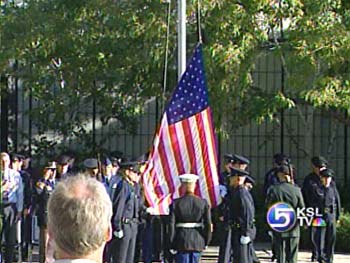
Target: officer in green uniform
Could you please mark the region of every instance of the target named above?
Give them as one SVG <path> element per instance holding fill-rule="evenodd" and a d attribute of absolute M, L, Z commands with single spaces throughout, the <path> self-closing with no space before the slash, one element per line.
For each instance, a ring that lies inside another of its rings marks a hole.
<path fill-rule="evenodd" d="M 300 209 L 305 207 L 303 198 L 299 187 L 295 186 L 292 182 L 291 176 L 292 172 L 289 165 L 281 165 L 277 171 L 277 176 L 280 183 L 270 186 L 267 192 L 267 197 L 266 201 L 268 206 L 269 207 L 279 202 L 286 203 L 293 207 L 294 210 Z M 300 227 L 297 221 L 293 228 L 288 231 L 284 232 L 278 232 L 274 231 L 274 237 L 276 240 L 276 253 L 278 263 L 297 263 L 297 257 L 300 234 Z"/>

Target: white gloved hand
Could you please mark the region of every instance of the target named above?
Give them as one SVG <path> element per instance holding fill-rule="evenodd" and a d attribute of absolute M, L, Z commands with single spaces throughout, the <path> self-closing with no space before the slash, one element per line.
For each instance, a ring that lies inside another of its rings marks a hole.
<path fill-rule="evenodd" d="M 223 185 L 219 185 L 220 196 L 224 198 L 227 194 L 227 187 Z"/>
<path fill-rule="evenodd" d="M 114 231 L 113 234 L 115 237 L 120 239 L 123 238 L 124 235 L 123 230 L 118 230 L 120 231 Z"/>
<path fill-rule="evenodd" d="M 177 251 L 173 249 L 170 249 L 170 253 L 173 255 L 177 254 Z"/>
<path fill-rule="evenodd" d="M 146 209 L 146 213 L 149 213 L 147 214 L 153 215 L 154 211 L 154 208 L 152 207 L 147 207 Z"/>
<path fill-rule="evenodd" d="M 241 236 L 240 239 L 240 243 L 243 245 L 249 244 L 251 241 L 250 237 L 248 236 Z"/>

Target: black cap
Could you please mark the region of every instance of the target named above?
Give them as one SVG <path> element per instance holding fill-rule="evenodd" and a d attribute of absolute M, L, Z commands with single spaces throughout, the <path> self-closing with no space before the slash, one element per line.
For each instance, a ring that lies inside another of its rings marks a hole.
<path fill-rule="evenodd" d="M 87 158 L 89 159 L 85 159 L 83 163 L 85 167 L 89 169 L 93 169 L 98 168 L 98 163 L 97 159 L 93 158 Z"/>
<path fill-rule="evenodd" d="M 64 155 L 60 155 L 57 159 L 57 164 L 64 165 L 68 164 L 70 162 L 71 158 L 70 156 L 63 154 Z"/>
<path fill-rule="evenodd" d="M 327 168 L 320 171 L 320 176 L 323 177 L 334 177 L 334 171 L 331 169 Z"/>
<path fill-rule="evenodd" d="M 322 156 L 315 156 L 311 158 L 311 161 L 314 166 L 318 168 L 325 167 L 327 167 L 328 163 L 328 161 Z"/>
<path fill-rule="evenodd" d="M 291 171 L 292 167 L 287 165 L 282 165 L 277 168 L 277 173 L 282 173 L 287 175 L 291 175 Z"/>
<path fill-rule="evenodd" d="M 237 154 L 233 154 L 233 157 L 234 163 L 245 164 L 249 165 L 250 162 L 249 159 L 243 156 Z"/>
<path fill-rule="evenodd" d="M 246 171 L 238 168 L 230 168 L 230 176 L 248 176 L 249 174 L 250 173 Z"/>
<path fill-rule="evenodd" d="M 245 178 L 245 183 L 248 183 L 255 184 L 255 178 L 251 177 L 253 176 L 247 175 L 246 180 Z"/>
<path fill-rule="evenodd" d="M 233 162 L 234 159 L 233 154 L 230 154 L 228 153 L 224 155 L 224 160 L 225 158 L 226 162 Z"/>
<path fill-rule="evenodd" d="M 102 165 L 107 166 L 112 165 L 112 164 L 111 160 L 107 157 L 103 159 L 102 164 Z"/>
<path fill-rule="evenodd" d="M 20 154 L 14 153 L 16 154 L 12 154 L 11 156 L 11 160 L 12 162 L 23 161 L 25 158 L 25 156 Z"/>
<path fill-rule="evenodd" d="M 290 163 L 290 159 L 285 155 L 281 153 L 278 153 L 273 156 L 274 162 L 275 163 L 278 165 L 286 165 Z"/>
<path fill-rule="evenodd" d="M 148 160 L 149 156 L 149 152 L 146 153 L 138 157 L 137 160 L 139 163 L 140 164 L 145 164 Z"/>
<path fill-rule="evenodd" d="M 140 163 L 140 162 L 134 159 L 127 159 L 125 158 L 119 165 L 121 169 L 136 171 L 139 171 Z"/>
<path fill-rule="evenodd" d="M 247 164 L 247 166 L 250 162 L 249 159 L 246 158 L 246 157 L 236 154 L 225 154 L 224 157 L 226 161 L 227 159 L 227 162 L 243 164 Z"/>

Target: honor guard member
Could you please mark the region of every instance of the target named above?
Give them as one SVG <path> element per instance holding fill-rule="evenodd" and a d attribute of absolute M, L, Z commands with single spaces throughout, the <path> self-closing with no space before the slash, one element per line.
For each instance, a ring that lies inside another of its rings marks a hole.
<path fill-rule="evenodd" d="M 93 158 L 89 158 L 84 160 L 83 164 L 86 170 L 86 173 L 90 175 L 91 177 L 95 178 L 99 181 L 102 181 L 102 175 L 100 175 L 99 167 L 99 163 L 97 159 Z"/>
<path fill-rule="evenodd" d="M 270 207 L 275 204 L 279 202 L 287 203 L 296 211 L 305 207 L 303 198 L 301 192 L 300 188 L 296 186 L 292 183 L 291 172 L 290 166 L 286 165 L 282 165 L 278 168 L 277 173 L 279 183 L 271 186 L 268 190 L 266 202 L 268 207 Z M 297 259 L 298 249 L 300 234 L 300 228 L 298 222 L 296 222 L 292 229 L 285 232 L 278 232 L 274 231 L 275 245 L 277 260 L 278 263 L 297 263 Z"/>
<path fill-rule="evenodd" d="M 304 199 L 306 207 L 311 207 L 314 209 L 321 209 L 322 205 L 322 201 L 321 197 L 323 194 L 323 186 L 321 182 L 320 175 L 320 171 L 325 170 L 328 164 L 327 160 L 321 156 L 315 156 L 311 158 L 312 168 L 312 172 L 305 177 L 302 187 L 302 192 Z M 310 226 L 310 237 L 312 245 L 312 252 L 311 261 L 316 261 L 320 258 L 317 238 L 318 227 Z"/>
<path fill-rule="evenodd" d="M 218 263 L 227 263 L 232 253 L 228 252 L 231 247 L 231 236 L 230 231 L 227 231 L 228 227 L 228 211 L 227 213 L 228 206 L 225 197 L 230 190 L 230 186 L 220 186 L 220 192 L 222 196 L 223 200 L 219 207 L 219 219 L 223 224 L 222 228 L 225 228 L 220 233 L 220 239 L 219 256 Z M 226 154 L 224 159 L 227 159 L 229 163 L 225 167 L 226 171 L 223 173 L 226 177 L 225 181 L 229 177 L 231 172 L 231 168 L 237 168 L 242 170 L 246 170 L 250 162 L 246 157 L 236 154 Z M 219 223 L 219 230 L 221 225 Z"/>
<path fill-rule="evenodd" d="M 265 174 L 264 185 L 264 194 L 266 198 L 267 191 L 270 186 L 275 184 L 279 183 L 277 175 L 277 171 L 281 165 L 287 165 L 290 163 L 290 159 L 285 155 L 281 153 L 278 153 L 273 156 L 273 167 Z"/>
<path fill-rule="evenodd" d="M 200 259 L 201 253 L 209 243 L 211 238 L 211 217 L 209 205 L 205 199 L 200 198 L 194 194 L 197 180 L 198 180 L 198 175 L 190 174 L 184 174 L 179 176 L 180 181 L 185 193 L 182 197 L 173 200 L 173 202 L 170 207 L 170 227 L 169 232 L 171 252 L 176 255 L 175 259 L 176 263 L 197 263 Z"/>
<path fill-rule="evenodd" d="M 102 167 L 103 183 L 106 185 L 107 189 L 109 188 L 111 179 L 113 174 L 113 166 L 111 160 L 107 157 L 103 159 L 102 163 Z"/>
<path fill-rule="evenodd" d="M 323 188 L 322 187 L 323 193 L 320 197 L 322 208 L 321 213 L 323 214 L 322 218 L 324 221 L 325 225 L 317 227 L 316 233 L 317 253 L 319 255 L 318 262 L 327 263 L 332 263 L 333 261 L 334 250 L 336 238 L 336 223 L 339 219 L 341 210 L 339 194 L 336 187 L 332 182 L 334 175 L 334 170 L 326 168 L 320 172 L 320 177 Z"/>
<path fill-rule="evenodd" d="M 50 196 L 54 188 L 55 184 L 56 162 L 48 162 L 48 164 L 44 167 L 43 172 L 42 178 L 36 182 L 35 187 L 36 212 L 38 220 L 38 226 L 40 230 L 39 239 L 39 262 L 44 263 L 46 258 L 46 247 L 48 239 L 47 238 L 48 233 L 47 230 L 47 204 Z"/>
<path fill-rule="evenodd" d="M 253 259 L 250 246 L 251 246 L 256 234 L 256 229 L 254 224 L 255 208 L 251 201 L 251 197 L 249 191 L 244 186 L 245 179 L 249 174 L 247 171 L 236 168 L 231 168 L 230 184 L 233 188 L 228 198 L 229 206 L 229 214 L 228 218 L 232 233 L 231 242 L 231 248 L 233 256 L 233 262 L 238 263 L 252 263 Z"/>
<path fill-rule="evenodd" d="M 61 180 L 65 179 L 69 176 L 71 176 L 70 172 L 69 174 L 69 169 L 71 158 L 70 156 L 62 154 L 57 159 L 56 165 L 57 164 L 56 178 L 57 180 Z"/>
<path fill-rule="evenodd" d="M 254 200 L 252 195 L 251 192 L 255 184 L 255 180 L 252 176 L 248 175 L 245 180 L 244 184 L 245 188 L 249 191 L 251 199 L 251 203 L 255 208 Z M 256 263 L 260 262 L 256 254 L 256 252 L 253 244 L 253 240 L 252 239 L 252 243 L 250 247 L 251 254 L 253 258 L 253 262 Z"/>
<path fill-rule="evenodd" d="M 1 180 L 2 185 L 1 189 L 2 193 L 2 228 L 1 239 L 5 243 L 1 242 L 5 246 L 4 263 L 13 263 L 14 248 L 16 243 L 16 222 L 21 219 L 23 208 L 23 189 L 22 178 L 18 172 L 10 168 L 10 156 L 5 152 L 0 152 L 1 164 L 1 170 L 2 182 Z"/>
<path fill-rule="evenodd" d="M 134 263 L 135 247 L 139 218 L 140 196 L 139 186 L 136 182 L 139 180 L 138 167 L 138 162 L 131 161 L 129 162 L 120 163 L 120 171 L 123 178 L 115 190 L 114 195 L 112 198 L 113 208 L 112 226 L 113 226 L 113 242 L 111 250 L 113 263 Z"/>

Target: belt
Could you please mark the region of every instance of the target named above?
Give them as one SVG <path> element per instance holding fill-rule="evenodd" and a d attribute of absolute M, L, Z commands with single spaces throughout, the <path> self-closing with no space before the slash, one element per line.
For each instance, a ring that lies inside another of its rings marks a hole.
<path fill-rule="evenodd" d="M 4 203 L 3 206 L 4 208 L 10 206 L 14 206 L 17 204 L 15 203 Z"/>
<path fill-rule="evenodd" d="M 198 222 L 194 223 L 176 223 L 176 225 L 175 226 L 179 228 L 194 228 L 201 227 L 205 226 L 201 223 L 197 223 Z"/>
<path fill-rule="evenodd" d="M 324 209 L 324 213 L 333 213 L 333 207 L 327 207 L 325 208 Z"/>
<path fill-rule="evenodd" d="M 132 222 L 136 222 L 139 220 L 136 218 L 122 218 L 122 223 L 127 224 L 131 224 Z"/>

